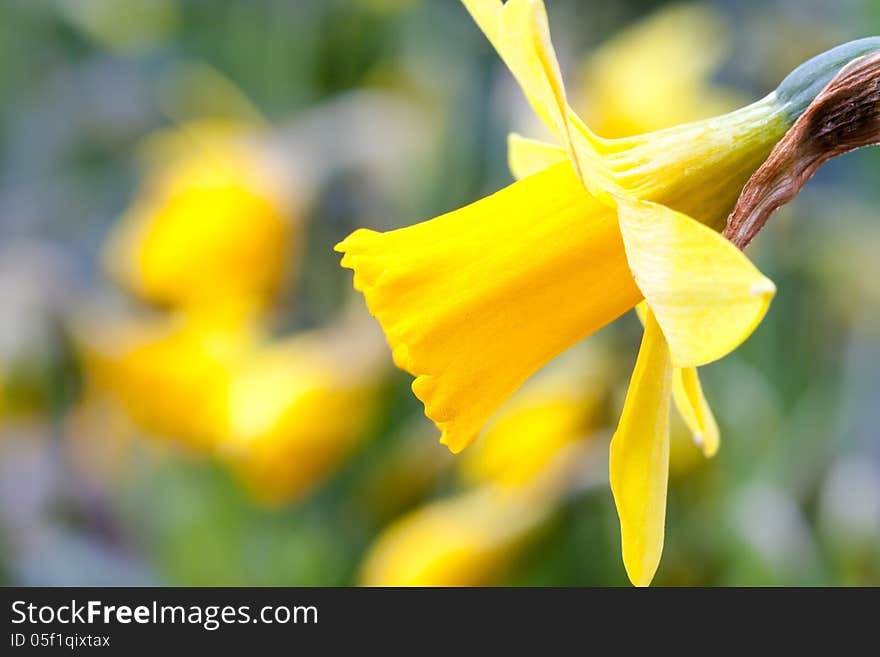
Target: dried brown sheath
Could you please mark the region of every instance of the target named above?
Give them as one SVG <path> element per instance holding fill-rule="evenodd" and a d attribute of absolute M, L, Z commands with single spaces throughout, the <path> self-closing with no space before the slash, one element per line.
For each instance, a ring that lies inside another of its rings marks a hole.
<path fill-rule="evenodd" d="M 794 198 L 823 162 L 831 158 L 861 147 L 880 143 L 880 51 L 854 60 L 843 68 L 816 97 L 776 146 L 766 161 L 753 175 L 743 190 L 735 208 L 728 219 L 724 235 L 742 250 L 764 225 L 774 211 Z"/>

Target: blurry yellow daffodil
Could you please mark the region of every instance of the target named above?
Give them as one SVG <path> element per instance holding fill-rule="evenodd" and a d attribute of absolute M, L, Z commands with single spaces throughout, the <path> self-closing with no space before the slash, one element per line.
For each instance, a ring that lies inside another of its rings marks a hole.
<path fill-rule="evenodd" d="M 566 358 L 521 389 L 506 405 L 477 447 L 458 463 L 461 481 L 468 489 L 451 497 L 430 503 L 404 516 L 382 533 L 367 555 L 361 571 L 361 581 L 367 585 L 400 586 L 470 586 L 494 584 L 559 504 L 560 497 L 571 487 L 591 445 L 588 436 L 595 427 L 600 397 L 596 372 L 601 370 L 580 367 L 589 363 L 598 365 L 596 358 L 579 350 L 575 358 Z"/>
<path fill-rule="evenodd" d="M 297 334 L 292 337 L 269 343 L 256 350 L 231 374 L 226 425 L 218 437 L 218 452 L 258 499 L 271 504 L 293 501 L 303 496 L 331 472 L 359 445 L 374 414 L 376 393 L 384 369 L 383 340 L 373 327 L 350 321 L 318 331 Z"/>
<path fill-rule="evenodd" d="M 570 483 L 584 445 L 570 442 L 554 453 L 548 463 L 533 477 L 517 485 L 489 482 L 449 498 L 431 503 L 403 516 L 382 533 L 370 549 L 361 568 L 360 582 L 367 586 L 480 586 L 494 583 L 547 520 Z"/>
<path fill-rule="evenodd" d="M 75 337 L 87 376 L 91 403 L 108 394 L 136 427 L 155 437 L 164 438 L 209 455 L 216 455 L 237 473 L 256 499 L 271 504 L 287 503 L 303 496 L 329 474 L 358 446 L 373 415 L 374 399 L 385 368 L 382 338 L 373 327 L 347 321 L 324 329 L 270 342 L 263 341 L 260 329 L 237 313 L 215 309 L 175 314 L 152 322 L 137 319 L 123 323 L 96 316 L 81 321 Z"/>
<path fill-rule="evenodd" d="M 510 486 L 523 485 L 540 474 L 563 447 L 586 436 L 596 428 L 605 398 L 604 393 L 609 370 L 604 353 L 590 345 L 579 345 L 545 368 L 507 401 L 500 412 L 487 423 L 480 440 L 457 461 L 457 468 L 462 482 L 472 486 L 488 483 Z"/>
<path fill-rule="evenodd" d="M 512 559 L 546 518 L 551 507 L 541 495 L 532 495 L 528 488 L 512 488 L 488 485 L 420 508 L 404 516 L 383 532 L 368 554 L 361 570 L 360 581 L 364 586 L 476 586 L 492 584 L 504 571 Z"/>
<path fill-rule="evenodd" d="M 161 305 L 184 307 L 210 304 L 232 298 L 252 298 L 261 305 L 274 294 L 283 279 L 295 247 L 299 218 L 294 191 L 283 167 L 252 126 L 224 121 L 199 120 L 153 137 L 147 144 L 147 174 L 138 197 L 112 231 L 105 254 L 105 263 L 112 277 L 144 300 Z"/>
<path fill-rule="evenodd" d="M 745 182 L 818 92 L 849 60 L 880 48 L 880 39 L 866 39 L 836 48 L 798 68 L 772 94 L 744 108 L 722 116 L 635 137 L 606 140 L 595 135 L 568 106 L 542 0 L 462 0 L 519 83 L 538 116 L 558 137 L 559 146 L 511 136 L 510 163 L 518 182 L 472 205 L 420 224 L 382 234 L 361 228 L 336 247 L 344 253 L 342 265 L 354 269 L 354 282 L 388 336 L 396 364 L 416 376 L 412 389 L 442 432 L 442 440 L 454 453 L 472 443 L 489 417 L 524 380 L 559 353 L 645 300 L 645 333 L 610 456 L 611 485 L 620 516 L 624 564 L 633 584 L 648 585 L 656 571 L 663 545 L 669 444 L 669 407 L 676 367 L 684 371 L 722 358 L 747 338 L 762 318 L 776 289 L 735 246 L 712 229 L 721 229 Z"/>
<path fill-rule="evenodd" d="M 170 309 L 164 316 L 127 316 L 117 313 L 80 313 L 74 322 L 74 334 L 91 388 L 98 394 L 107 393 L 140 430 L 210 454 L 215 448 L 218 433 L 225 423 L 232 377 L 262 339 L 261 321 L 274 294 L 282 282 L 299 226 L 294 197 L 283 168 L 259 137 L 259 131 L 250 123 L 204 119 L 161 132 L 147 140 L 145 149 L 147 170 L 137 198 L 111 231 L 102 256 L 112 278 L 143 300 Z"/>
<path fill-rule="evenodd" d="M 711 83 L 710 76 L 720 65 L 728 50 L 729 40 L 722 17 L 709 6 L 698 4 L 683 4 L 666 7 L 613 37 L 585 60 L 580 72 L 578 90 L 574 103 L 585 120 L 597 134 L 612 138 L 632 136 L 718 115 L 733 109 L 741 104 L 739 94 L 732 90 Z"/>
<path fill-rule="evenodd" d="M 267 321 L 278 291 L 296 273 L 306 206 L 321 183 L 340 169 L 364 169 L 383 176 L 430 133 L 414 118 L 422 112 L 406 99 L 377 91 L 352 92 L 319 106 L 283 126 L 268 126 L 247 99 L 225 78 L 203 65 L 185 65 L 169 76 L 168 115 L 180 118 L 178 126 L 146 139 L 146 173 L 135 200 L 112 230 L 103 253 L 105 270 L 137 298 L 165 310 L 149 315 L 80 313 L 71 323 L 87 384 L 82 404 L 69 426 L 71 436 L 85 436 L 82 426 L 112 414 L 119 425 L 192 448 L 226 463 L 260 501 L 276 504 L 300 498 L 342 464 L 367 433 L 376 390 L 387 366 L 379 328 L 349 321 L 349 317 L 318 330 L 270 341 Z M 397 145 L 370 138 L 394 123 Z M 359 144 L 358 148 L 328 149 L 329 140 Z"/>
<path fill-rule="evenodd" d="M 107 392 L 135 425 L 153 436 L 169 439 L 202 452 L 213 450 L 219 425 L 224 422 L 232 373 L 255 347 L 259 338 L 258 329 L 247 319 L 247 310 L 226 307 L 186 313 L 179 312 L 157 319 L 120 319 L 116 316 L 91 313 L 75 322 L 74 333 L 84 371 L 94 392 Z"/>

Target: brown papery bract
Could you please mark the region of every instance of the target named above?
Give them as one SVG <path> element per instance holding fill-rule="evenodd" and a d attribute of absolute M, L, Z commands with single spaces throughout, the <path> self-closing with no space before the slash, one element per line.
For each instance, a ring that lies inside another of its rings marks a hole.
<path fill-rule="evenodd" d="M 880 143 L 880 52 L 856 59 L 840 71 L 814 100 L 775 147 L 766 161 L 753 175 L 742 191 L 734 211 L 729 215 L 724 235 L 741 249 L 745 248 L 765 224 L 774 211 L 794 198 L 822 163 L 831 158 L 861 147 Z"/>

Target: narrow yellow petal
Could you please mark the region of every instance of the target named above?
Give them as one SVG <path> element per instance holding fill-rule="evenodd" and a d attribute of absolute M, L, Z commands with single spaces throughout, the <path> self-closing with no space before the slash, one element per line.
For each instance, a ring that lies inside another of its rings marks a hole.
<path fill-rule="evenodd" d="M 653 314 L 649 312 L 646 319 L 645 332 L 619 424 L 610 446 L 610 482 L 620 520 L 623 560 L 629 579 L 637 586 L 649 586 L 657 569 L 663 548 L 669 460 L 669 406 L 673 371 L 666 342 Z"/>
<path fill-rule="evenodd" d="M 519 180 L 567 159 L 568 155 L 565 149 L 555 145 L 540 141 L 523 137 L 515 133 L 511 133 L 508 138 L 508 162 L 512 175 Z"/>
<path fill-rule="evenodd" d="M 461 0 L 516 79 L 539 118 L 555 133 L 561 137 L 568 132 L 565 116 L 565 99 L 557 62 L 549 42 L 549 30 L 546 26 L 546 13 L 541 0 L 511 0 L 505 4 L 498 0 Z M 549 45 L 549 56 L 544 52 Z"/>
<path fill-rule="evenodd" d="M 354 270 L 354 286 L 365 294 L 368 306 L 385 331 L 398 366 L 416 376 L 413 392 L 424 402 L 426 413 L 443 432 L 442 441 L 456 453 L 473 441 L 488 418 L 532 374 L 564 350 L 633 307 L 641 298 L 628 269 L 614 212 L 586 193 L 566 161 L 514 184 L 474 204 L 426 222 L 383 234 L 359 229 L 335 248 L 345 253 L 341 264 Z"/>
<path fill-rule="evenodd" d="M 669 346 L 673 363 L 678 367 L 696 367 L 721 358 L 737 347 L 751 334 L 763 317 L 775 292 L 775 285 L 760 273 L 743 253 L 719 234 L 687 216 L 664 206 L 628 197 L 618 197 L 620 227 L 633 276 L 662 329 Z"/>
<path fill-rule="evenodd" d="M 720 445 L 720 435 L 717 423 L 705 397 L 695 368 L 675 368 L 673 378 L 673 398 L 679 413 L 692 435 L 694 441 L 703 451 L 705 456 L 709 458 L 715 455 Z M 642 302 L 636 306 L 635 311 L 644 326 L 648 310 L 647 302 Z"/>
<path fill-rule="evenodd" d="M 501 13 L 503 8 L 503 4 L 502 0 L 461 0 L 466 9 L 467 9 L 478 26 L 485 35 L 494 48 L 500 53 L 500 47 Z"/>
<path fill-rule="evenodd" d="M 588 191 L 606 204 L 614 205 L 606 190 L 621 191 L 596 148 L 615 148 L 611 144 L 597 138 L 569 106 L 559 64 L 552 44 L 546 10 L 542 0 L 510 0 L 504 4 L 496 0 L 463 0 L 464 4 L 516 79 L 536 114 L 559 138 L 578 176 Z"/>
<path fill-rule="evenodd" d="M 720 445 L 720 435 L 717 423 L 704 395 L 702 389 L 696 368 L 675 368 L 673 380 L 673 398 L 680 415 L 691 432 L 695 443 L 700 447 L 706 457 L 710 458 L 716 454 Z"/>
<path fill-rule="evenodd" d="M 564 144 L 577 173 L 581 176 L 578 153 L 573 144 L 568 116 L 569 112 L 560 68 L 551 40 L 546 10 L 542 0 L 510 0 L 504 5 L 501 17 L 501 37 L 500 44 L 503 57 L 538 114 L 560 138 Z"/>

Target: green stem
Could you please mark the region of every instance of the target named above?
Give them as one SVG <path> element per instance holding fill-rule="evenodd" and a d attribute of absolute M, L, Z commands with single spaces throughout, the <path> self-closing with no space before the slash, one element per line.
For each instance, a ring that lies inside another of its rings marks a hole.
<path fill-rule="evenodd" d="M 810 104 L 842 68 L 857 58 L 880 50 L 880 37 L 875 36 L 852 41 L 833 48 L 805 62 L 792 71 L 778 86 L 775 93 L 783 111 L 792 123 L 805 112 Z"/>

